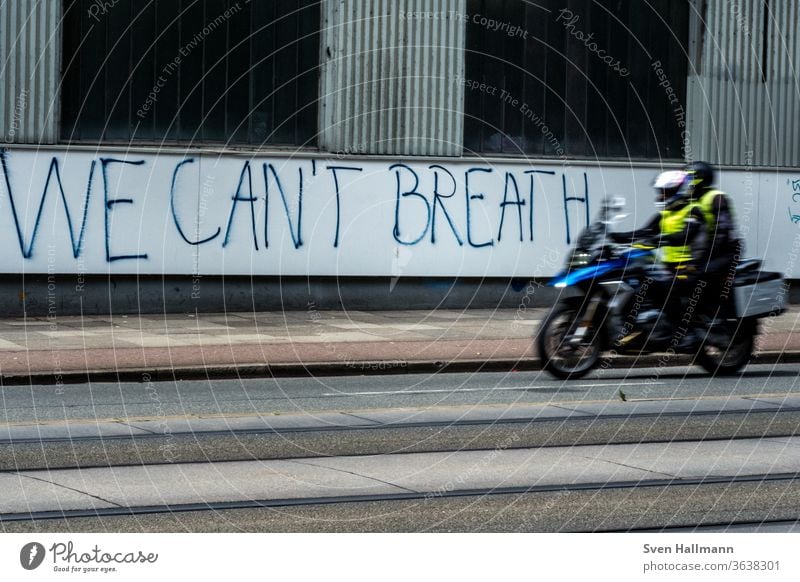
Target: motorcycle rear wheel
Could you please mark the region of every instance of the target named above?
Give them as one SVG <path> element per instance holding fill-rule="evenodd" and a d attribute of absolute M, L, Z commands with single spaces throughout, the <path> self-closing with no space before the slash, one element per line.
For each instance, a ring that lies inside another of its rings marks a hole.
<path fill-rule="evenodd" d="M 729 332 L 733 339 L 725 346 L 718 346 L 705 342 L 701 347 L 697 355 L 696 361 L 701 367 L 712 375 L 727 376 L 736 374 L 748 363 L 751 358 L 754 346 L 756 331 L 755 322 L 745 321 L 740 322 L 732 323 Z"/>
<path fill-rule="evenodd" d="M 537 341 L 539 354 L 544 363 L 544 370 L 556 377 L 564 380 L 581 378 L 591 371 L 597 364 L 601 351 L 599 332 L 594 326 L 590 326 L 584 333 L 584 339 L 576 340 L 572 337 L 576 330 L 576 321 L 581 309 L 581 304 L 562 303 L 555 306 L 544 320 L 539 330 Z"/>

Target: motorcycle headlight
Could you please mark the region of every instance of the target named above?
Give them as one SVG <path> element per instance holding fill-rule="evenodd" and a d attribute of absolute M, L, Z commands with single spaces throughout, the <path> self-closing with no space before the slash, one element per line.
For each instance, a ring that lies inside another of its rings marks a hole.
<path fill-rule="evenodd" d="M 570 256 L 568 260 L 568 267 L 581 267 L 586 265 L 591 262 L 591 255 L 584 251 L 575 250 Z"/>

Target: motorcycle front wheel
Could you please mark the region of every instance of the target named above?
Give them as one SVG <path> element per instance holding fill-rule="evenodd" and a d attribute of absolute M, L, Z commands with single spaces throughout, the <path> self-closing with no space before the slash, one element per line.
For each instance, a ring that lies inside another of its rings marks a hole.
<path fill-rule="evenodd" d="M 739 322 L 731 322 L 726 332 L 728 342 L 705 342 L 701 347 L 697 355 L 697 363 L 705 370 L 713 375 L 732 375 L 738 373 L 749 361 L 752 355 L 755 337 L 757 331 L 755 323 L 750 321 L 743 321 Z"/>
<path fill-rule="evenodd" d="M 596 366 L 601 352 L 598 329 L 593 325 L 584 328 L 578 320 L 581 313 L 581 304 L 577 302 L 559 304 L 554 307 L 542 323 L 537 338 L 538 350 L 544 364 L 544 369 L 559 379 L 576 379 L 584 376 Z"/>

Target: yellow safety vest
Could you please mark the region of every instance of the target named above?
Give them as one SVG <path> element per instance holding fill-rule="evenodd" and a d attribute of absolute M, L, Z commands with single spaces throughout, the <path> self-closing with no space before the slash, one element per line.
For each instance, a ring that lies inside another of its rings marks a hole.
<path fill-rule="evenodd" d="M 713 204 L 713 199 L 718 195 L 722 194 L 722 192 L 718 190 L 709 190 L 698 200 L 696 204 L 700 209 L 703 214 L 709 234 L 713 236 L 716 229 L 716 217 L 712 210 Z"/>
<path fill-rule="evenodd" d="M 674 234 L 680 232 L 684 229 L 686 219 L 695 207 L 699 207 L 709 232 L 712 235 L 716 227 L 715 218 L 712 208 L 714 197 L 723 193 L 718 190 L 709 190 L 699 200 L 690 202 L 681 209 L 671 211 L 665 210 L 661 212 L 660 230 L 662 234 Z M 691 245 L 682 245 L 678 246 L 663 246 L 663 262 L 677 266 L 692 260 Z"/>
<path fill-rule="evenodd" d="M 661 213 L 660 228 L 662 235 L 668 235 L 678 233 L 684 230 L 686 220 L 696 203 L 690 202 L 685 206 L 677 210 L 663 210 Z M 678 246 L 664 246 L 662 259 L 664 263 L 676 265 L 690 261 L 692 257 L 691 248 L 688 244 Z"/>

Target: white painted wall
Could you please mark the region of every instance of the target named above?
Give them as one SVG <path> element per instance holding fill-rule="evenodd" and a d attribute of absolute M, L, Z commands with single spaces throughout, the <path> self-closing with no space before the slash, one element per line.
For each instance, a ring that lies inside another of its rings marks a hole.
<path fill-rule="evenodd" d="M 551 276 L 561 268 L 569 230 L 572 241 L 586 222 L 586 197 L 593 216 L 605 194 L 627 197 L 630 216 L 620 228 L 642 224 L 654 211 L 651 181 L 659 168 L 560 164 L 547 162 L 431 161 L 372 158 L 368 160 L 198 154 L 166 154 L 12 149 L 4 152 L 0 174 L 0 273 L 74 273 L 278 275 L 467 276 L 472 277 Z M 800 173 L 766 172 L 723 171 L 718 185 L 732 196 L 750 255 L 766 256 L 769 268 L 797 276 L 792 250 L 800 250 Z"/>

